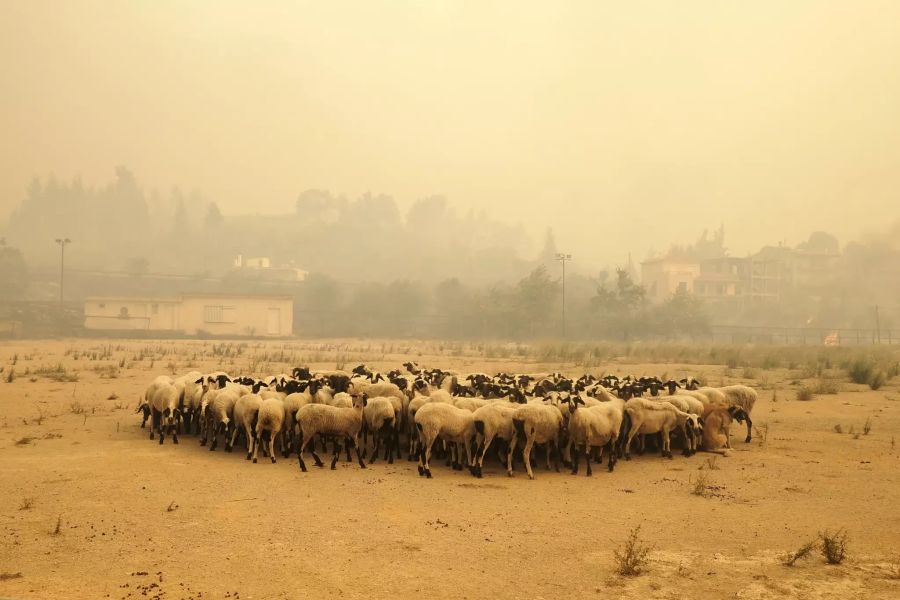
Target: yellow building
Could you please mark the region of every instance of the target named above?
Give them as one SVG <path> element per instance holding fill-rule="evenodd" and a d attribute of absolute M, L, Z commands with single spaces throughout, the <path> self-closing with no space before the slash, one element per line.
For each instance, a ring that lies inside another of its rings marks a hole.
<path fill-rule="evenodd" d="M 268 296 L 213 294 L 186 294 L 175 297 L 88 297 L 85 302 L 85 328 L 92 330 L 123 331 L 135 330 L 174 334 L 253 337 L 288 337 L 293 335 L 293 299 L 288 296 Z"/>
<path fill-rule="evenodd" d="M 694 293 L 694 280 L 700 275 L 700 264 L 692 261 L 666 257 L 648 260 L 641 263 L 641 284 L 645 287 L 647 300 L 651 302 L 661 302 L 669 298 L 678 291 Z"/>

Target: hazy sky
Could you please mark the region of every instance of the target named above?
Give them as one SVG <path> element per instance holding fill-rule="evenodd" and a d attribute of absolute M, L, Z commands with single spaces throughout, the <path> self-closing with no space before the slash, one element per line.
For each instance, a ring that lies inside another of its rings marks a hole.
<path fill-rule="evenodd" d="M 559 245 L 586 262 L 620 260 L 629 249 L 639 259 L 674 242 L 692 241 L 703 228 L 725 224 L 727 245 L 738 255 L 769 241 L 798 242 L 814 229 L 832 230 L 842 240 L 900 217 L 900 1 L 851 0 L 536 2 L 442 1 L 278 2 L 3 0 L 0 6 L 0 219 L 5 220 L 33 175 L 81 176 L 88 185 L 110 181 L 115 165 L 126 164 L 146 186 L 197 188 L 228 212 L 287 212 L 303 188 L 326 188 L 353 196 L 366 191 L 390 193 L 405 207 L 418 197 L 440 193 L 462 210 L 482 208 L 495 217 L 524 223 L 538 240 L 545 225 L 554 227 Z"/>

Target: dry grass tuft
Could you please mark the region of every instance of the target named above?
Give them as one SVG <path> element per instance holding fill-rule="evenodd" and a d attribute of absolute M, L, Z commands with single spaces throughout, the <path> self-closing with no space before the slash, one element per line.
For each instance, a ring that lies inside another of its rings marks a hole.
<path fill-rule="evenodd" d="M 797 561 L 808 557 L 816 548 L 817 542 L 814 540 L 808 542 L 801 546 L 798 550 L 784 554 L 781 558 L 783 566 L 793 567 Z"/>
<path fill-rule="evenodd" d="M 639 538 L 640 526 L 635 527 L 637 528 L 632 529 L 621 550 L 617 549 L 613 551 L 614 559 L 616 566 L 616 573 L 622 576 L 636 576 L 640 574 L 649 561 L 648 556 L 652 549 L 650 546 L 644 544 Z"/>
<path fill-rule="evenodd" d="M 849 535 L 843 527 L 832 533 L 828 530 L 819 533 L 819 538 L 821 545 L 820 551 L 829 564 L 841 564 L 846 557 L 849 540 Z"/>

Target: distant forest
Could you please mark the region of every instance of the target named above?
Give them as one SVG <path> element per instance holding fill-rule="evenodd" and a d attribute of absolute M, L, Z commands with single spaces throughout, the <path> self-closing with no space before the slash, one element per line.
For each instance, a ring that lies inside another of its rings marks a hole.
<path fill-rule="evenodd" d="M 403 215 L 391 196 L 367 194 L 353 200 L 326 190 L 308 190 L 298 195 L 289 213 L 274 215 L 227 215 L 199 193 L 146 191 L 127 168 L 119 167 L 109 185 L 91 189 L 79 181 L 35 180 L 10 218 L 0 248 L 0 301 L 53 299 L 59 258 L 58 236 L 74 240 L 67 252 L 67 298 L 75 303 L 90 294 L 172 295 L 192 291 L 281 293 L 294 296 L 296 333 L 309 336 L 405 336 L 514 339 L 559 338 L 562 334 L 562 285 L 553 232 L 548 228 L 541 244 L 534 244 L 521 227 L 493 219 L 487 214 L 458 214 L 443 196 L 418 199 Z M 837 239 L 818 231 L 804 244 L 841 252 L 837 269 L 824 284 L 792 290 L 774 303 L 707 302 L 689 293 L 678 293 L 658 305 L 649 303 L 639 280 L 638 266 L 628 264 L 594 271 L 570 270 L 566 279 L 567 338 L 587 339 L 697 338 L 706 335 L 712 325 L 764 325 L 786 327 L 873 327 L 873 306 L 881 304 L 881 328 L 900 326 L 900 222 L 883 233 L 838 248 Z M 722 229 L 710 235 L 705 232 L 692 244 L 671 247 L 669 254 L 700 260 L 728 255 Z M 302 283 L 268 278 L 258 272 L 233 268 L 237 256 L 270 258 L 273 266 L 301 269 L 310 273 Z"/>

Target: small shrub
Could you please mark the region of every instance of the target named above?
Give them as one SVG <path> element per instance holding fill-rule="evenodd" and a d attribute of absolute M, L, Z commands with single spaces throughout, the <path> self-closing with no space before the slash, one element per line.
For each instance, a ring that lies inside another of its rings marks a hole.
<path fill-rule="evenodd" d="M 635 527 L 637 528 L 632 529 L 621 551 L 618 549 L 613 550 L 614 559 L 616 566 L 616 573 L 622 576 L 636 576 L 640 574 L 649 561 L 648 556 L 652 549 L 651 547 L 644 544 L 639 538 L 640 526 Z"/>
<path fill-rule="evenodd" d="M 705 463 L 698 468 L 701 470 L 705 469 L 712 470 L 719 470 L 720 468 L 718 464 L 718 456 L 713 456 L 706 459 Z"/>
<path fill-rule="evenodd" d="M 864 424 L 863 429 L 863 434 L 867 436 L 870 432 L 872 427 L 871 418 L 872 417 L 869 417 Z"/>
<path fill-rule="evenodd" d="M 844 433 L 843 432 L 843 429 L 841 424 L 836 424 L 834 427 L 834 432 L 840 434 Z"/>
<path fill-rule="evenodd" d="M 11 368 L 7 374 L 5 378 L 5 382 L 8 383 L 12 383 L 15 379 L 15 369 Z"/>
<path fill-rule="evenodd" d="M 881 388 L 886 382 L 886 377 L 884 371 L 878 371 L 869 379 L 868 384 L 871 390 L 877 390 Z"/>
<path fill-rule="evenodd" d="M 21 572 L 7 572 L 3 571 L 5 572 L 0 573 L 0 581 L 3 581 L 22 578 L 23 576 Z"/>
<path fill-rule="evenodd" d="M 797 561 L 806 558 L 815 550 L 817 545 L 815 540 L 803 544 L 797 551 L 790 552 L 782 556 L 782 565 L 790 567 L 794 566 Z"/>
<path fill-rule="evenodd" d="M 22 500 L 18 510 L 30 510 L 34 505 L 35 501 L 33 497 L 27 497 Z"/>
<path fill-rule="evenodd" d="M 750 367 L 745 367 L 743 370 L 742 377 L 745 379 L 756 379 L 758 375 L 756 370 Z"/>
<path fill-rule="evenodd" d="M 69 405 L 70 411 L 74 414 L 82 414 L 85 412 L 85 408 L 79 401 L 74 401 Z"/>
<path fill-rule="evenodd" d="M 804 385 L 799 388 L 796 392 L 796 400 L 801 401 L 809 401 L 813 400 L 814 396 L 813 390 Z"/>
<path fill-rule="evenodd" d="M 868 384 L 871 380 L 875 371 L 875 363 L 870 359 L 864 358 L 860 358 L 851 362 L 847 368 L 848 376 L 853 383 L 862 384 Z"/>
<path fill-rule="evenodd" d="M 832 533 L 828 530 L 819 533 L 819 537 L 821 544 L 820 551 L 829 564 L 841 564 L 846 557 L 849 540 L 849 536 L 845 529 L 842 528 Z"/>
<path fill-rule="evenodd" d="M 813 394 L 821 395 L 828 394 L 838 394 L 840 391 L 840 387 L 838 383 L 835 379 L 825 378 L 818 379 L 812 389 Z"/>
<path fill-rule="evenodd" d="M 705 497 L 709 496 L 709 476 L 705 473 L 701 473 L 697 478 L 691 480 L 692 485 L 691 492 L 694 495 Z"/>

